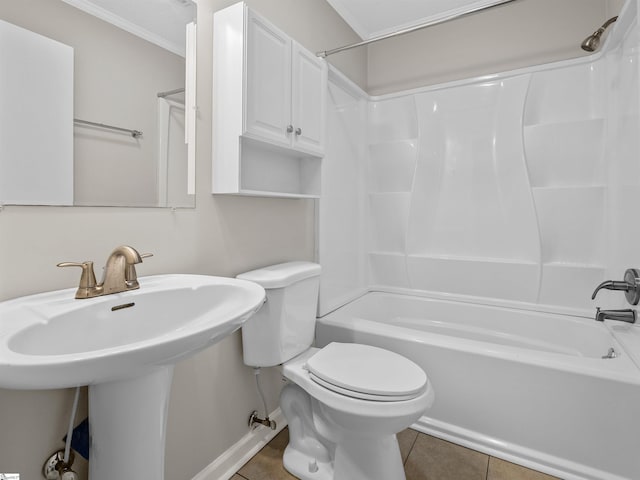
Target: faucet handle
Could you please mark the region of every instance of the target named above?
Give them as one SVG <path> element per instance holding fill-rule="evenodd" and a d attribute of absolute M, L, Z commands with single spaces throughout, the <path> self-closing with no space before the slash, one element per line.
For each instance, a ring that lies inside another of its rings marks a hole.
<path fill-rule="evenodd" d="M 596 296 L 600 289 L 619 290 L 625 291 L 625 296 L 629 304 L 636 305 L 640 302 L 640 270 L 630 268 L 625 271 L 624 280 L 622 281 L 613 281 L 609 280 L 601 283 L 594 291 L 592 295 L 592 301 Z"/>
<path fill-rule="evenodd" d="M 625 295 L 628 303 L 632 305 L 637 305 L 640 301 L 640 271 L 636 269 L 630 268 L 625 271 L 624 279 L 630 286 L 629 290 L 625 291 Z"/>
<path fill-rule="evenodd" d="M 603 289 L 628 291 L 631 286 L 625 281 L 615 281 L 607 280 L 598 285 L 594 291 L 591 298 L 594 300 L 599 290 Z"/>
<path fill-rule="evenodd" d="M 82 268 L 82 272 L 78 288 L 76 292 L 75 298 L 79 299 L 88 298 L 92 292 L 96 291 L 97 285 L 92 261 L 87 261 L 83 262 L 62 262 L 57 264 L 57 267 L 78 267 Z"/>
<path fill-rule="evenodd" d="M 129 289 L 134 289 L 139 288 L 139 283 L 137 279 L 137 273 L 135 268 L 135 264 L 127 264 L 125 268 L 125 281 Z M 151 257 L 154 255 L 151 253 L 138 254 L 141 259 Z"/>

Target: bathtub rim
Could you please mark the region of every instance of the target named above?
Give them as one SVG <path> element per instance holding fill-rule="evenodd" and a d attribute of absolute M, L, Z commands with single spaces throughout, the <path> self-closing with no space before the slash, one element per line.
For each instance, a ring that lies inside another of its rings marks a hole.
<path fill-rule="evenodd" d="M 593 310 L 573 307 L 500 299 L 500 298 L 476 296 L 398 287 L 378 285 L 373 285 L 366 288 L 360 289 L 342 297 L 334 304 L 330 305 L 316 317 L 320 319 L 325 317 L 370 293 L 386 293 L 440 300 L 451 301 L 469 304 L 538 312 L 576 317 L 595 318 L 595 305 Z"/>
<path fill-rule="evenodd" d="M 488 356 L 511 362 L 532 365 L 548 369 L 560 370 L 574 374 L 607 379 L 633 385 L 640 385 L 640 367 L 636 362 L 633 354 L 628 351 L 628 347 L 612 330 L 607 322 L 601 326 L 611 337 L 611 346 L 621 353 L 617 358 L 604 360 L 599 358 L 580 356 L 572 356 L 561 353 L 545 352 L 457 337 L 453 343 L 450 336 L 436 333 L 419 332 L 430 337 L 428 341 L 415 335 L 416 329 L 396 325 L 390 326 L 382 322 L 352 315 L 347 318 L 340 318 L 339 310 L 347 308 L 370 294 L 387 294 L 414 298 L 461 303 L 486 307 L 502 308 L 512 310 L 566 316 L 576 320 L 595 321 L 582 310 L 570 308 L 564 309 L 565 313 L 558 312 L 557 307 L 541 309 L 536 305 L 525 303 L 449 294 L 444 294 L 421 291 L 416 295 L 412 289 L 370 289 L 347 303 L 318 318 L 317 323 L 323 326 L 360 330 L 378 336 L 389 335 L 394 338 L 431 345 L 441 348 L 448 348 L 462 352 Z"/>

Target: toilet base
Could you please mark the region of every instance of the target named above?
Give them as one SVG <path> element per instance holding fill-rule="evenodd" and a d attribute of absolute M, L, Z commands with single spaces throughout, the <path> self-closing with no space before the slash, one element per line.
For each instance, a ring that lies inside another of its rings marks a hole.
<path fill-rule="evenodd" d="M 290 444 L 286 448 L 283 458 L 283 465 L 288 472 L 302 480 L 406 480 L 397 440 L 395 435 L 373 440 L 355 439 L 351 442 L 347 441 L 341 446 L 337 445 L 334 462 L 318 460 L 314 456 L 298 450 Z"/>
<path fill-rule="evenodd" d="M 374 438 L 345 438 L 336 448 L 333 480 L 406 480 L 405 474 L 396 435 Z"/>
<path fill-rule="evenodd" d="M 323 414 L 319 405 L 313 406 L 314 400 L 301 388 L 294 384 L 288 384 L 283 389 L 281 395 L 281 408 L 288 421 L 290 441 L 284 453 L 283 462 L 285 469 L 302 480 L 402 480 L 406 479 L 396 434 L 367 435 L 342 429 Z"/>
<path fill-rule="evenodd" d="M 283 458 L 283 465 L 288 472 L 302 480 L 406 480 L 396 435 L 392 435 L 373 442 L 360 439 L 353 442 L 348 442 L 336 449 L 335 466 L 330 462 L 318 460 L 311 455 L 297 450 L 290 443 L 286 448 Z"/>
<path fill-rule="evenodd" d="M 302 480 L 334 480 L 334 471 L 331 462 L 327 461 L 319 461 L 309 454 L 299 451 L 289 444 L 285 450 L 283 458 L 283 465 L 288 472 Z"/>

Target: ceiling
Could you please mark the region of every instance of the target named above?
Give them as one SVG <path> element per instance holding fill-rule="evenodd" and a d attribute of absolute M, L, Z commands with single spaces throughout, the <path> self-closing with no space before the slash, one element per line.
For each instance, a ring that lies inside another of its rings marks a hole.
<path fill-rule="evenodd" d="M 436 21 L 483 7 L 502 3 L 506 0 L 326 0 L 362 39 L 368 39 L 428 22 Z"/>
<path fill-rule="evenodd" d="M 100 18 L 142 38 L 181 56 L 185 56 L 185 25 L 195 19 L 196 15 L 195 4 L 190 0 L 62 0 L 65 2 L 90 14 Z"/>
<path fill-rule="evenodd" d="M 62 0 L 65 2 L 175 53 L 184 56 L 185 48 L 185 25 L 196 18 L 196 9 L 193 0 Z M 362 39 L 368 39 L 428 22 L 440 20 L 483 7 L 502 3 L 508 0 L 326 0 Z"/>

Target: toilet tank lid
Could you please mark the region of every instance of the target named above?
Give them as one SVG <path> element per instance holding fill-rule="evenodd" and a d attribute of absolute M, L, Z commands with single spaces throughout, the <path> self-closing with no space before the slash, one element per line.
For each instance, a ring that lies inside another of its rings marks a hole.
<path fill-rule="evenodd" d="M 266 289 L 282 288 L 302 280 L 320 275 L 321 269 L 320 265 L 312 262 L 302 261 L 295 261 L 283 263 L 262 268 L 239 274 L 236 278 L 254 282 Z"/>

